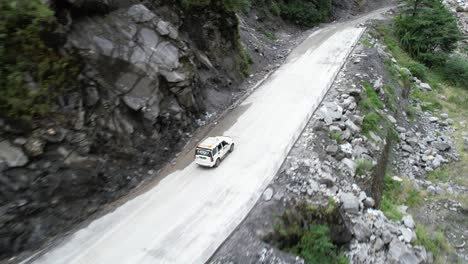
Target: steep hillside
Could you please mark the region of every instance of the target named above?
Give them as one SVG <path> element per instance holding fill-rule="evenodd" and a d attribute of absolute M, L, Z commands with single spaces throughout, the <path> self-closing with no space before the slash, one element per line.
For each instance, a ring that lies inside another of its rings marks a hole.
<path fill-rule="evenodd" d="M 249 8 L 244 1 L 210 1 L 206 2 L 167 0 L 142 1 L 136 0 L 109 0 L 27 1 L 0 0 L 2 15 L 0 19 L 0 54 L 1 66 L 0 90 L 0 259 L 43 246 L 48 239 L 59 235 L 98 212 L 106 205 L 125 194 L 144 180 L 156 176 L 155 172 L 168 162 L 190 137 L 192 132 L 209 119 L 209 115 L 227 108 L 244 91 L 238 88 L 246 76 L 274 68 L 287 54 L 287 49 L 280 55 L 277 48 L 291 44 L 286 41 L 301 33 L 302 27 L 309 27 L 320 22 L 330 21 L 333 13 L 337 17 L 351 9 L 359 12 L 359 7 L 352 0 L 322 7 L 320 1 L 312 3 L 320 10 L 325 10 L 321 17 L 311 23 L 296 23 L 289 1 L 279 3 L 280 12 L 271 11 L 274 2 L 255 3 Z M 271 31 L 285 33 L 280 42 L 266 33 Z M 256 14 L 264 14 L 264 20 Z"/>

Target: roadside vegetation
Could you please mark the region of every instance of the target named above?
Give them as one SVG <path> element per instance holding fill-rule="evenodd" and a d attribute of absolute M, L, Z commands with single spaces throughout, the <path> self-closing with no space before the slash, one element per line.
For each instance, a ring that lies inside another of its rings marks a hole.
<path fill-rule="evenodd" d="M 265 237 L 266 241 L 273 244 L 280 249 L 294 254 L 303 258 L 307 264 L 314 264 L 318 263 L 329 264 L 344 264 L 349 263 L 349 259 L 345 256 L 339 246 L 333 242 L 331 235 L 331 228 L 340 228 L 338 223 L 341 223 L 338 208 L 334 201 L 330 200 L 327 207 L 319 207 L 303 202 L 286 211 L 283 215 L 280 216 L 274 228 L 274 232 Z"/>
<path fill-rule="evenodd" d="M 437 116 L 443 113 L 447 113 L 456 129 L 453 136 L 457 144 L 457 150 L 460 155 L 460 161 L 451 163 L 428 172 L 425 179 L 435 184 L 446 187 L 448 183 L 455 183 L 462 186 L 468 186 L 468 182 L 465 176 L 468 169 L 468 156 L 462 139 L 468 134 L 466 121 L 468 117 L 468 60 L 465 53 L 459 51 L 462 47 L 456 51 L 458 42 L 461 38 L 455 19 L 439 0 L 407 0 L 406 8 L 395 20 L 393 24 L 387 25 L 376 25 L 377 31 L 375 36 L 381 38 L 389 51 L 395 58 L 400 67 L 409 69 L 412 75 L 424 82 L 429 83 L 433 90 L 423 91 L 410 82 L 408 76 L 401 72 L 389 60 L 387 63 L 388 69 L 394 78 L 402 85 L 408 87 L 409 97 L 415 105 L 409 105 L 405 111 L 409 120 L 416 120 L 417 111 L 428 111 Z M 416 212 L 420 208 L 424 208 L 429 203 L 434 203 L 449 198 L 460 202 L 464 208 L 468 208 L 467 196 L 462 194 L 456 195 L 447 193 L 445 188 L 443 194 L 429 194 L 424 190 L 415 189 L 407 179 L 395 180 L 388 174 L 384 180 L 384 189 L 381 205 L 381 209 L 389 219 L 400 221 L 404 214 L 402 205 L 408 206 L 409 212 Z M 416 229 L 417 239 L 413 244 L 423 246 L 434 254 L 435 263 L 446 263 L 457 259 L 453 248 L 446 238 L 445 231 L 436 222 L 424 224 L 416 218 L 417 225 Z"/>

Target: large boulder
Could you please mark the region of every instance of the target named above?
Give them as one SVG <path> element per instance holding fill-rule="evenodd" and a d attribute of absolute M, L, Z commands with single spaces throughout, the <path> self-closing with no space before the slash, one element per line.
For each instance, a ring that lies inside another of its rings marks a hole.
<path fill-rule="evenodd" d="M 394 264 L 416 264 L 420 263 L 420 261 L 416 255 L 402 242 L 396 239 L 393 239 L 389 246 L 389 248 L 387 256 L 387 262 L 385 263 Z"/>
<path fill-rule="evenodd" d="M 17 147 L 13 145 L 7 140 L 2 140 L 4 141 L 0 141 L 0 161 L 3 161 L 9 167 L 18 167 L 23 166 L 28 163 L 28 158 L 24 153 L 21 148 Z"/>

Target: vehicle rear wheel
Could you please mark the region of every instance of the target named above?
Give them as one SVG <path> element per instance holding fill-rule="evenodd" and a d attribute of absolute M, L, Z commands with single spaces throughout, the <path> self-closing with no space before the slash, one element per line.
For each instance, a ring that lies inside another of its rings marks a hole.
<path fill-rule="evenodd" d="M 214 166 L 215 168 L 219 166 L 220 162 L 220 159 L 217 159 Z"/>
<path fill-rule="evenodd" d="M 234 150 L 234 144 L 235 143 L 231 144 L 229 151 L 229 152 L 233 152 Z"/>

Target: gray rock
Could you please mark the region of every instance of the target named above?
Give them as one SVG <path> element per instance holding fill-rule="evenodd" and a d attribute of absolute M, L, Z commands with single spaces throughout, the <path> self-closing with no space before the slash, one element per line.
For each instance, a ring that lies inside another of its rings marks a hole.
<path fill-rule="evenodd" d="M 402 145 L 401 148 L 402 150 L 409 153 L 413 153 L 414 151 L 412 147 L 408 145 Z"/>
<path fill-rule="evenodd" d="M 431 123 L 435 123 L 439 121 L 439 118 L 433 116 L 429 118 L 429 120 Z"/>
<path fill-rule="evenodd" d="M 396 128 L 397 132 L 401 133 L 405 133 L 406 132 L 406 128 L 398 126 Z"/>
<path fill-rule="evenodd" d="M 415 246 L 413 249 L 414 252 L 416 256 L 419 260 L 418 264 L 419 263 L 431 263 L 428 260 L 428 256 L 427 252 L 425 248 L 421 246 Z"/>
<path fill-rule="evenodd" d="M 353 153 L 353 146 L 349 143 L 348 142 L 340 145 L 339 146 L 340 151 L 344 153 L 347 157 L 351 157 Z"/>
<path fill-rule="evenodd" d="M 336 180 L 331 174 L 327 173 L 323 173 L 320 178 L 319 181 L 320 184 L 324 184 L 328 187 L 332 187 L 335 183 Z"/>
<path fill-rule="evenodd" d="M 374 243 L 374 248 L 373 246 L 374 252 L 378 252 L 378 251 L 382 250 L 385 245 L 385 244 L 381 238 L 377 238 Z"/>
<path fill-rule="evenodd" d="M 272 199 L 274 192 L 272 188 L 270 187 L 268 187 L 263 193 L 263 199 L 266 201 L 270 201 Z"/>
<path fill-rule="evenodd" d="M 391 115 L 387 115 L 387 116 L 389 120 L 392 124 L 396 124 L 397 122 L 397 120 Z"/>
<path fill-rule="evenodd" d="M 387 262 L 385 263 L 394 264 L 413 264 L 418 263 L 418 259 L 414 253 L 409 250 L 407 246 L 398 240 L 397 239 L 393 239 L 389 246 L 389 249 L 387 255 Z"/>
<path fill-rule="evenodd" d="M 328 154 L 334 156 L 338 151 L 338 146 L 335 144 L 331 144 L 333 145 L 328 145 L 326 148 L 327 155 Z"/>
<path fill-rule="evenodd" d="M 419 87 L 423 90 L 429 91 L 433 89 L 431 87 L 428 83 L 424 83 L 422 81 L 419 85 Z"/>
<path fill-rule="evenodd" d="M 346 213 L 347 212 L 353 214 L 358 214 L 359 212 L 359 204 L 360 204 L 359 200 L 354 194 L 350 193 L 341 193 L 340 195 L 340 199 L 342 202 L 342 206 Z"/>
<path fill-rule="evenodd" d="M 353 227 L 353 233 L 356 238 L 359 242 L 363 242 L 368 241 L 372 233 L 370 228 L 369 225 L 360 219 L 355 223 L 355 224 Z"/>
<path fill-rule="evenodd" d="M 27 141 L 23 147 L 27 155 L 32 157 L 36 157 L 42 154 L 43 154 L 45 145 L 46 145 L 45 141 L 43 139 L 36 135 L 34 135 L 27 139 Z"/>
<path fill-rule="evenodd" d="M 390 231 L 386 229 L 384 229 L 382 234 L 382 238 L 385 244 L 389 244 L 392 240 L 394 237 Z"/>
<path fill-rule="evenodd" d="M 413 239 L 412 231 L 409 229 L 403 226 L 401 226 L 400 229 L 401 235 L 402 233 L 403 241 L 405 241 L 406 243 L 410 243 Z"/>
<path fill-rule="evenodd" d="M 419 141 L 417 137 L 408 137 L 410 138 L 406 138 L 406 140 L 405 140 L 410 146 L 415 147 L 418 143 Z"/>
<path fill-rule="evenodd" d="M 464 142 L 464 151 L 468 151 L 468 137 L 465 137 L 463 138 Z"/>
<path fill-rule="evenodd" d="M 127 13 L 135 22 L 140 23 L 147 22 L 151 20 L 157 16 L 142 4 L 138 4 L 129 8 L 128 12 Z"/>
<path fill-rule="evenodd" d="M 331 125 L 333 121 L 340 120 L 342 117 L 343 108 L 334 102 L 327 102 L 319 109 L 318 113 L 322 120 L 324 120 L 327 125 Z"/>
<path fill-rule="evenodd" d="M 448 119 L 448 114 L 444 113 L 443 113 L 439 115 L 442 117 L 440 118 L 444 119 Z"/>
<path fill-rule="evenodd" d="M 345 158 L 340 162 L 342 162 L 352 175 L 354 175 L 356 171 L 356 166 L 354 161 L 350 159 L 346 158 Z"/>
<path fill-rule="evenodd" d="M 86 106 L 94 106 L 98 102 L 100 98 L 99 93 L 96 87 L 92 86 L 86 88 L 86 93 L 85 102 Z"/>
<path fill-rule="evenodd" d="M 447 143 L 445 142 L 440 141 L 436 142 L 432 144 L 437 150 L 442 151 L 446 151 L 450 150 L 451 146 Z"/>
<path fill-rule="evenodd" d="M 411 229 L 414 229 L 415 225 L 415 223 L 412 216 L 411 215 L 408 215 L 404 216 L 402 220 L 405 226 Z"/>
<path fill-rule="evenodd" d="M 374 199 L 370 197 L 366 197 L 363 201 L 364 207 L 367 208 L 373 208 L 375 205 L 375 201 Z"/>
<path fill-rule="evenodd" d="M 379 136 L 374 133 L 375 132 L 370 131 L 369 134 L 370 137 L 374 142 L 379 143 L 383 140 L 379 137 Z"/>
<path fill-rule="evenodd" d="M 4 141 L 0 141 L 0 160 L 4 161 L 8 167 L 18 167 L 23 166 L 28 163 L 28 158 L 20 148 L 13 145 L 7 140 L 2 140 Z"/>
<path fill-rule="evenodd" d="M 355 123 L 348 119 L 349 120 L 346 120 L 345 124 L 348 129 L 354 134 L 360 133 L 361 130 Z"/>

